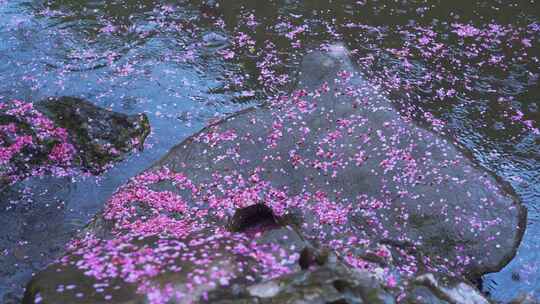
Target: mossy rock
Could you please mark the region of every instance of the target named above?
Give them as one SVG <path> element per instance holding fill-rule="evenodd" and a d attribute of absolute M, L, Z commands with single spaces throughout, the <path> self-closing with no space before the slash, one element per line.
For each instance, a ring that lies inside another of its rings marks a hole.
<path fill-rule="evenodd" d="M 59 126 L 67 130 L 70 138 L 77 149 L 80 165 L 94 173 L 98 173 L 107 165 L 113 162 L 121 160 L 126 154 L 135 149 L 143 150 L 143 144 L 150 131 L 149 120 L 145 114 L 127 115 L 98 107 L 87 101 L 72 97 L 60 97 L 58 98 L 50 98 L 36 103 L 35 107 Z"/>

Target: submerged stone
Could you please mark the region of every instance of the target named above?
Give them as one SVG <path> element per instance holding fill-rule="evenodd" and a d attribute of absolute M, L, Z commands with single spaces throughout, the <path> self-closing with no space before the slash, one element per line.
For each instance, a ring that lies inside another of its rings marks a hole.
<path fill-rule="evenodd" d="M 206 47 L 219 48 L 226 46 L 230 42 L 227 40 L 229 40 L 226 36 L 216 32 L 211 32 L 204 34 L 203 37 L 202 37 Z"/>

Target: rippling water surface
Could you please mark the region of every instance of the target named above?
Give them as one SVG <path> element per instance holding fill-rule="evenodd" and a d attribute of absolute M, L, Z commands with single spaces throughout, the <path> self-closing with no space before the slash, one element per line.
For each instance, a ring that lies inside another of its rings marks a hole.
<path fill-rule="evenodd" d="M 29 277 L 60 253 L 65 242 L 93 216 L 118 186 L 162 156 L 173 146 L 214 118 L 260 102 L 267 96 L 286 92 L 293 80 L 295 66 L 306 51 L 325 43 L 342 41 L 350 48 L 358 65 L 374 83 L 390 94 L 406 115 L 445 125 L 456 139 L 472 151 L 478 161 L 511 184 L 529 210 L 528 227 L 517 257 L 501 272 L 485 276 L 484 289 L 496 300 L 505 301 L 523 292 L 531 292 L 540 297 L 540 116 L 540 41 L 539 5 L 532 1 L 451 1 L 396 1 L 214 1 L 220 6 L 204 5 L 199 1 L 161 1 L 135 0 L 113 1 L 52 0 L 46 1 L 0 0 L 0 101 L 19 99 L 34 102 L 49 96 L 78 96 L 104 107 L 128 114 L 146 112 L 154 129 L 144 152 L 131 156 L 99 177 L 37 178 L 25 181 L 0 199 L 0 226 L 0 299 L 17 298 Z"/>

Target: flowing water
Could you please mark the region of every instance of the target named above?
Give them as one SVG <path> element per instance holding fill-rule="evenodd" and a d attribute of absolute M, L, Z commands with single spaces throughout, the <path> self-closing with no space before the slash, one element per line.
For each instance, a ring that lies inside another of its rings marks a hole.
<path fill-rule="evenodd" d="M 153 130 L 144 151 L 130 156 L 97 178 L 88 176 L 32 178 L 18 185 L 0 199 L 0 279 L 0 299 L 15 299 L 21 295 L 24 284 L 32 275 L 60 253 L 64 244 L 98 212 L 106 200 L 117 187 L 161 157 L 173 146 L 215 118 L 264 101 L 265 97 L 285 92 L 294 79 L 294 68 L 306 51 L 325 43 L 345 42 L 362 71 L 393 98 L 405 115 L 445 125 L 455 138 L 472 151 L 478 162 L 511 184 L 529 210 L 528 228 L 516 258 L 500 272 L 486 275 L 483 289 L 496 300 L 503 302 L 527 291 L 540 297 L 540 119 L 540 6 L 533 1 L 451 1 L 398 1 L 208 1 L 209 6 L 197 1 L 118 0 L 114 1 L 54 0 L 44 1 L 0 0 L 0 102 L 17 99 L 33 102 L 49 96 L 78 96 L 103 107 L 129 114 L 143 112 L 149 116 Z"/>

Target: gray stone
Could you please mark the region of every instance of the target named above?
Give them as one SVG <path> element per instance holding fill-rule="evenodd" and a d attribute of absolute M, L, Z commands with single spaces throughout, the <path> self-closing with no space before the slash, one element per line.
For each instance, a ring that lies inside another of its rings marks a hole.
<path fill-rule="evenodd" d="M 145 173 L 162 171 L 183 174 L 176 183 L 189 180 L 193 188 L 169 181 L 155 181 L 150 187 L 139 180 L 126 185 L 86 232 L 86 237 L 99 242 L 115 242 L 139 250 L 141 241 L 152 252 L 166 253 L 156 243 L 170 241 L 188 243 L 182 236 L 166 236 L 167 227 L 148 239 L 129 230 L 133 222 L 143 225 L 158 215 L 170 219 L 194 217 L 195 226 L 204 224 L 215 228 L 199 231 L 195 240 L 215 239 L 218 229 L 226 228 L 234 234 L 220 234 L 219 242 L 201 252 L 220 265 L 232 279 L 223 287 L 207 282 L 195 290 L 189 290 L 191 262 L 182 259 L 173 261 L 173 265 L 183 268 L 180 272 L 163 271 L 144 284 L 169 284 L 172 291 L 190 291 L 190 297 L 170 301 L 176 303 L 194 302 L 233 303 L 393 303 L 402 295 L 411 304 L 418 298 L 427 303 L 489 303 L 464 277 L 476 278 L 485 273 L 499 270 L 514 256 L 525 226 L 526 212 L 509 189 L 480 167 L 452 141 L 401 117 L 389 100 L 354 69 L 343 46 L 335 45 L 324 52 L 316 51 L 304 58 L 298 89 L 291 97 L 240 112 L 209 126 L 177 146 Z M 83 267 L 56 270 L 65 262 L 49 266 L 29 283 L 24 303 L 32 303 L 38 295 L 45 303 L 87 303 L 89 298 L 58 295 L 54 287 L 76 278 L 82 282 Z M 260 252 L 246 255 L 223 249 L 221 242 L 245 242 L 247 238 L 253 244 L 274 246 L 279 249 L 255 263 Z M 168 212 L 152 206 L 155 192 L 170 198 L 171 192 L 187 203 L 188 212 Z M 257 267 L 266 268 L 265 260 L 274 258 L 287 269 L 287 274 L 269 279 L 256 271 Z M 92 241 L 67 256 L 68 265 L 79 265 L 88 251 L 107 256 L 107 251 L 96 251 Z M 151 301 L 151 296 L 133 292 L 133 286 L 126 286 L 116 303 L 138 303 L 139 299 Z M 145 191 L 152 194 L 152 203 L 143 204 L 144 198 L 118 206 L 124 197 L 137 196 Z M 94 291 L 91 283 L 83 288 L 88 295 Z M 117 207 L 117 217 L 103 218 Z M 91 303 L 100 303 L 104 301 L 93 296 Z M 187 248 L 199 252 L 196 244 Z"/>
<path fill-rule="evenodd" d="M 16 101 L 5 104 L 0 110 L 0 125 L 4 127 L 15 126 L 16 131 L 2 132 L 0 144 L 4 147 L 11 147 L 20 138 L 31 138 L 31 144 L 27 144 L 6 163 L 0 164 L 0 191 L 4 191 L 11 182 L 18 181 L 36 173 L 43 174 L 49 173 L 57 168 L 66 169 L 80 169 L 96 174 L 100 173 L 109 165 L 124 158 L 126 154 L 135 149 L 142 149 L 144 141 L 150 131 L 148 119 L 144 114 L 136 115 L 127 115 L 100 108 L 85 100 L 69 97 L 61 97 L 48 99 L 32 104 Z M 50 155 L 59 151 L 58 147 L 63 147 L 72 155 L 69 160 L 57 159 L 51 161 Z M 62 129 L 66 130 L 67 138 L 63 135 L 56 134 Z"/>
<path fill-rule="evenodd" d="M 35 104 L 36 109 L 43 113 L 59 126 L 65 128 L 78 151 L 79 160 L 82 167 L 94 173 L 99 173 L 107 165 L 115 161 L 121 160 L 128 153 L 135 149 L 142 150 L 145 138 L 150 134 L 150 127 L 148 119 L 145 114 L 127 115 L 98 107 L 87 101 L 78 98 L 68 97 L 61 97 L 57 98 L 49 98 Z"/>
<path fill-rule="evenodd" d="M 207 128 L 173 148 L 161 161 L 154 165 L 154 169 L 165 166 L 176 172 L 185 172 L 195 184 L 207 183 L 214 173 L 238 172 L 246 178 L 257 168 L 267 168 L 259 174 L 261 179 L 270 182 L 275 188 L 288 190 L 290 197 L 304 192 L 323 191 L 332 195 L 339 192 L 339 200 L 353 202 L 362 195 L 385 203 L 381 208 L 366 211 L 356 205 L 357 212 L 350 216 L 350 231 L 358 231 L 358 236 L 377 242 L 407 242 L 414 245 L 439 264 L 455 269 L 471 278 L 477 278 L 483 274 L 499 270 L 514 257 L 526 225 L 526 209 L 522 206 L 509 185 L 501 184 L 495 176 L 477 165 L 465 151 L 450 139 L 439 135 L 402 118 L 388 99 L 354 69 L 348 57 L 346 48 L 335 46 L 326 53 L 314 52 L 304 58 L 298 88 L 305 88 L 311 93 L 327 81 L 330 91 L 316 100 L 305 97 L 316 109 L 309 114 L 290 110 L 290 103 L 281 108 L 265 107 L 249 109 L 231 116 Z M 349 119 L 357 121 L 366 119 L 363 125 L 356 126 L 352 135 L 345 135 L 336 141 L 333 153 L 338 156 L 332 159 L 346 163 L 333 178 L 332 173 L 308 164 L 295 167 L 290 156 L 293 150 L 301 160 L 314 160 L 321 142 L 335 130 L 337 122 Z M 232 131 L 239 140 L 221 142 L 215 146 L 200 140 L 208 133 Z M 272 125 L 280 121 L 284 133 L 275 149 L 268 147 L 267 138 L 272 134 Z M 363 134 L 370 142 L 363 146 L 365 160 L 361 166 L 356 166 L 353 161 L 358 146 L 362 146 Z M 347 71 L 352 75 L 350 82 L 342 86 L 333 84 L 339 71 Z M 391 159 L 387 154 L 403 153 L 391 168 L 386 174 L 380 164 Z M 341 93 L 348 86 L 360 89 L 349 96 Z M 222 157 L 231 149 L 239 152 L 237 157 Z M 417 171 L 407 176 L 411 163 L 417 167 Z M 299 127 L 307 127 L 312 131 L 308 134 L 303 134 Z M 310 213 L 303 210 L 304 221 L 309 222 Z M 302 119 L 288 119 L 292 111 Z M 409 158 L 409 164 L 401 158 Z"/>
<path fill-rule="evenodd" d="M 210 32 L 203 35 L 203 40 L 206 46 L 209 47 L 218 48 L 222 48 L 228 45 L 229 44 L 229 40 L 225 35 L 215 32 Z"/>

